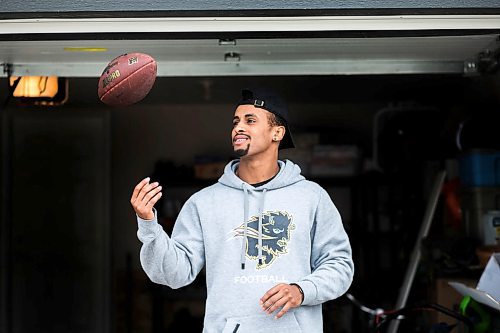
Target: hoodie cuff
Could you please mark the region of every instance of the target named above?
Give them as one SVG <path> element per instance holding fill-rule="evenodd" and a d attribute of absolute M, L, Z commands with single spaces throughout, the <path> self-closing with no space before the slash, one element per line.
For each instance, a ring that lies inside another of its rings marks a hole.
<path fill-rule="evenodd" d="M 157 212 L 155 208 L 154 207 L 152 208 L 154 215 L 155 216 L 151 219 L 147 220 L 143 219 L 136 214 L 136 216 L 138 224 L 139 229 L 148 229 L 153 230 L 156 228 L 157 222 Z"/>
<path fill-rule="evenodd" d="M 304 294 L 304 298 L 302 304 L 300 305 L 308 305 L 315 304 L 315 301 L 317 297 L 317 292 L 316 287 L 312 282 L 308 281 L 300 281 L 296 283 L 302 288 Z"/>

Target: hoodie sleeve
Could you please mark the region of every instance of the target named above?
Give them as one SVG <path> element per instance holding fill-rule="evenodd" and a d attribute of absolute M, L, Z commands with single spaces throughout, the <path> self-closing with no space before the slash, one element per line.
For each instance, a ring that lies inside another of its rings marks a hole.
<path fill-rule="evenodd" d="M 157 222 L 157 213 L 154 208 L 154 218 L 151 220 L 143 220 L 137 216 L 138 226 L 138 230 L 137 234 L 139 239 L 143 244 L 140 251 L 140 258 L 141 264 L 145 272 L 152 281 L 159 284 L 163 284 L 175 289 L 190 284 L 195 278 L 205 264 L 205 257 L 202 230 L 195 204 L 189 199 L 181 210 L 174 226 L 171 239 Z"/>
<path fill-rule="evenodd" d="M 311 263 L 312 273 L 297 282 L 303 290 L 304 294 L 304 299 L 302 305 L 316 305 L 339 297 L 347 291 L 351 284 L 353 278 L 354 268 L 349 240 L 342 223 L 340 214 L 325 190 L 321 188 L 321 193 L 315 216 L 315 218 L 311 232 Z"/>

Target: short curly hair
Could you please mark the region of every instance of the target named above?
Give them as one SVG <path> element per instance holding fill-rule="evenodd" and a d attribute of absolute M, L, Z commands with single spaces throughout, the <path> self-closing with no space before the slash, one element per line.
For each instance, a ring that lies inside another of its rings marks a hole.
<path fill-rule="evenodd" d="M 273 113 L 269 112 L 268 115 L 268 122 L 271 127 L 278 126 L 286 126 L 286 121 L 281 117 Z"/>

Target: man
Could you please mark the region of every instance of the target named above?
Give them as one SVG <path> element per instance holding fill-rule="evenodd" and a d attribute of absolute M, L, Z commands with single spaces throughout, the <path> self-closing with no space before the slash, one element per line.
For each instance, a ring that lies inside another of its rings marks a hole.
<path fill-rule="evenodd" d="M 295 147 L 288 125 L 287 107 L 281 98 L 270 92 L 257 90 L 244 90 L 235 112 L 231 135 L 234 151 L 240 158 L 228 163 L 222 176 L 217 183 L 194 194 L 182 207 L 170 239 L 158 223 L 153 206 L 161 196 L 161 187 L 157 182 L 149 184 L 148 177 L 135 186 L 131 201 L 138 218 L 138 237 L 143 244 L 140 255 L 142 267 L 153 282 L 179 288 L 192 282 L 205 264 L 206 267 L 207 294 L 204 333 L 249 332 L 322 332 L 322 320 L 321 303 L 343 295 L 352 283 L 353 271 L 350 243 L 343 227 L 339 213 L 325 190 L 315 183 L 306 180 L 300 173 L 300 168 L 290 161 L 278 161 L 278 149 Z"/>

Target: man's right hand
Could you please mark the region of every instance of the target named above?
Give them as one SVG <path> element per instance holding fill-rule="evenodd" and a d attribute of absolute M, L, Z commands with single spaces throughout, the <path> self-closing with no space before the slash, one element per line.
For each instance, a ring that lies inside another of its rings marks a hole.
<path fill-rule="evenodd" d="M 156 182 L 149 184 L 149 177 L 138 183 L 133 192 L 131 199 L 131 203 L 136 213 L 141 219 L 146 220 L 150 220 L 154 218 L 154 213 L 152 208 L 162 195 L 161 189 L 163 188 Z"/>

